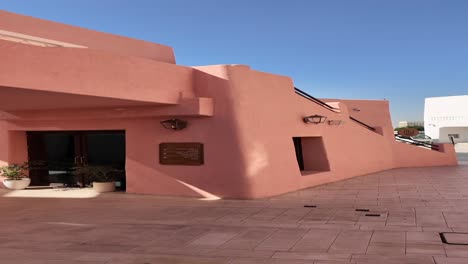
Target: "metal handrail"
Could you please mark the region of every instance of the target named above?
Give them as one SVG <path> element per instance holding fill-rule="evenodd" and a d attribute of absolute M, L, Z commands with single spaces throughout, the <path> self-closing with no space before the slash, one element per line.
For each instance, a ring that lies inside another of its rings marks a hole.
<path fill-rule="evenodd" d="M 372 131 L 376 131 L 376 129 L 375 128 L 368 125 L 361 121 L 357 120 L 357 119 L 350 116 L 349 117 L 350 119 L 358 123 L 363 126 Z"/>
<path fill-rule="evenodd" d="M 340 109 L 331 106 L 324 102 L 303 91 L 296 87 L 294 87 L 296 94 L 297 94 L 327 109 L 331 111 L 335 112 Z"/>
<path fill-rule="evenodd" d="M 410 144 L 419 146 L 434 150 L 439 150 L 439 146 L 435 144 L 431 143 L 427 143 L 419 141 L 406 137 L 395 137 L 395 139 L 399 142 L 408 143 Z"/>

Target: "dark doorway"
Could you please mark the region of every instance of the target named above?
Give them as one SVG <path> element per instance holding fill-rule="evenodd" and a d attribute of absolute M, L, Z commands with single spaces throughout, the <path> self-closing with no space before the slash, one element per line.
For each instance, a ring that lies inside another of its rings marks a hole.
<path fill-rule="evenodd" d="M 304 171 L 304 163 L 302 147 L 302 142 L 301 137 L 293 137 L 293 141 L 295 150 L 296 157 L 299 167 L 301 171 Z"/>
<path fill-rule="evenodd" d="M 76 179 L 71 173 L 73 167 L 85 165 L 96 166 L 111 166 L 121 172 L 117 180 L 117 187 L 125 191 L 125 131 L 60 131 L 56 132 L 43 131 L 39 132 L 27 132 L 29 162 L 41 164 L 30 171 L 31 186 L 47 186 L 53 183 L 63 184 L 66 186 L 77 186 L 78 181 L 82 185 L 86 184 L 84 179 Z"/>

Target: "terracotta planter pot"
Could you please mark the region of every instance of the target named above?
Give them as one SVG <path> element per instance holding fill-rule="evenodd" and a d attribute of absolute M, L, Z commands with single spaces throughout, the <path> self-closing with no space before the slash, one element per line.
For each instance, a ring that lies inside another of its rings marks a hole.
<path fill-rule="evenodd" d="M 93 182 L 93 190 L 100 193 L 109 192 L 114 192 L 115 190 L 115 182 Z"/>
<path fill-rule="evenodd" d="M 23 178 L 20 180 L 11 180 L 3 179 L 3 183 L 6 188 L 14 190 L 21 190 L 26 188 L 30 185 L 31 181 L 31 179 L 29 178 Z"/>

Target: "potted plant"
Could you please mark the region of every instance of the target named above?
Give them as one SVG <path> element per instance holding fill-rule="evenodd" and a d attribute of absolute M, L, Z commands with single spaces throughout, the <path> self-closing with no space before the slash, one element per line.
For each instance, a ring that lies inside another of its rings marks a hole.
<path fill-rule="evenodd" d="M 31 182 L 31 179 L 26 175 L 26 171 L 28 171 L 29 167 L 28 161 L 21 164 L 13 164 L 0 167 L 0 176 L 6 177 L 3 179 L 3 183 L 6 188 L 16 190 L 21 190 L 27 188 Z"/>
<path fill-rule="evenodd" d="M 109 166 L 81 166 L 77 167 L 74 167 L 73 174 L 76 176 L 86 176 L 87 179 L 92 182 L 93 189 L 97 192 L 101 193 L 104 192 L 111 192 L 115 191 L 115 186 L 116 170 Z"/>

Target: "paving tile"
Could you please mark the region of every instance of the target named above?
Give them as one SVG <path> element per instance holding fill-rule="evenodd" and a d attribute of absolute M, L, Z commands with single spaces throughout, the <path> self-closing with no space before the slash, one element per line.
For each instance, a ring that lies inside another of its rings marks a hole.
<path fill-rule="evenodd" d="M 212 247 L 216 247 L 221 245 L 225 243 L 238 235 L 238 233 L 232 232 L 211 232 L 206 234 L 205 234 L 198 238 L 192 241 L 189 245 L 190 246 Z"/>
<path fill-rule="evenodd" d="M 446 250 L 446 255 L 449 257 L 453 257 L 468 258 L 468 246 L 462 245 L 450 245 L 444 244 L 445 252 Z"/>
<path fill-rule="evenodd" d="M 408 244 L 442 244 L 442 242 L 440 236 L 438 232 L 411 232 L 411 231 L 406 233 L 406 240 Z"/>
<path fill-rule="evenodd" d="M 261 264 L 268 263 L 269 259 L 265 259 L 251 258 L 234 258 L 228 263 L 231 264 Z"/>
<path fill-rule="evenodd" d="M 147 255 L 134 254 L 130 255 L 124 256 L 110 260 L 108 263 L 117 264 L 138 264 L 142 263 L 155 264 L 163 263 L 180 264 L 229 264 L 230 260 L 229 258 L 217 257 L 211 257 L 191 256 L 169 255 Z"/>
<path fill-rule="evenodd" d="M 288 250 L 294 246 L 306 233 L 303 229 L 280 229 L 274 233 L 269 237 L 260 243 L 256 248 L 258 250 Z"/>
<path fill-rule="evenodd" d="M 384 243 L 379 242 L 375 243 L 371 243 L 368 247 L 367 250 L 367 254 L 384 255 L 396 256 L 401 255 L 405 255 L 405 244 L 389 243 Z"/>
<path fill-rule="evenodd" d="M 434 227 L 432 226 L 441 227 L 447 227 L 447 224 L 444 217 L 442 212 L 438 212 L 435 210 L 425 211 L 427 210 L 423 211 L 416 210 L 416 214 L 417 224 L 419 226 L 427 227 L 429 226 Z"/>
<path fill-rule="evenodd" d="M 325 261 L 319 260 L 315 261 L 314 260 L 314 264 L 356 264 L 356 262 L 354 261 L 329 261 L 323 260 Z"/>
<path fill-rule="evenodd" d="M 390 210 L 389 213 L 387 221 L 387 225 L 400 226 L 416 226 L 416 215 L 414 211 L 410 210 Z"/>
<path fill-rule="evenodd" d="M 391 256 L 371 255 L 367 255 L 357 254 L 352 256 L 352 260 L 359 264 L 416 264 L 434 264 L 432 256 Z"/>
<path fill-rule="evenodd" d="M 456 258 L 441 256 L 434 256 L 435 263 L 438 264 L 464 264 L 468 263 L 468 258 Z"/>
<path fill-rule="evenodd" d="M 365 231 L 354 231 L 348 230 L 346 231 L 342 231 L 338 236 L 331 246 L 329 250 L 330 253 L 346 252 L 347 253 L 365 253 L 371 237 L 373 232 Z"/>
<path fill-rule="evenodd" d="M 443 245 L 442 244 L 438 244 L 418 243 L 409 243 L 411 244 L 406 244 L 406 254 L 412 254 L 433 255 L 445 255 L 446 253 Z"/>
<path fill-rule="evenodd" d="M 401 244 L 405 244 L 406 234 L 405 232 L 397 231 L 374 231 L 370 242 L 373 243 L 390 243 Z"/>
<path fill-rule="evenodd" d="M 202 249 L 201 251 L 196 254 L 200 256 L 233 257 L 255 258 L 270 258 L 275 252 L 271 250 L 253 250 L 231 249 Z"/>
<path fill-rule="evenodd" d="M 272 258 L 287 259 L 291 259 L 292 260 L 296 259 L 311 260 L 328 260 L 345 261 L 349 261 L 351 258 L 351 254 L 341 253 L 321 253 L 301 252 L 278 252 L 274 254 Z"/>
<path fill-rule="evenodd" d="M 316 263 L 312 260 L 301 260 L 293 259 L 271 259 L 266 263 L 271 264 L 309 264 Z"/>
<path fill-rule="evenodd" d="M 311 229 L 292 249 L 292 251 L 298 251 L 319 252 L 323 252 L 323 253 L 327 252 L 331 245 L 333 243 L 340 232 L 340 230 L 334 229 Z"/>
<path fill-rule="evenodd" d="M 256 247 L 263 241 L 273 234 L 278 229 L 274 228 L 248 228 L 248 229 L 236 237 L 225 243 L 221 246 L 222 248 L 237 249 L 252 249 Z"/>

